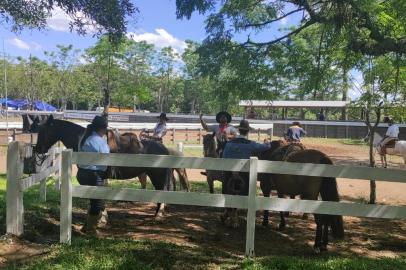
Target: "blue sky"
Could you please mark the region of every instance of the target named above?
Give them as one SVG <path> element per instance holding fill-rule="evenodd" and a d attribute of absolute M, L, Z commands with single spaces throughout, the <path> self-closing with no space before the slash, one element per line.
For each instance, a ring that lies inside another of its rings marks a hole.
<path fill-rule="evenodd" d="M 141 0 L 136 2 L 140 12 L 137 18 L 137 22 L 132 22 L 129 26 L 129 31 L 136 40 L 146 40 L 154 44 L 158 47 L 171 45 L 179 51 L 184 47 L 184 40 L 189 39 L 200 41 L 205 38 L 204 17 L 197 14 L 189 20 L 177 20 L 175 12 L 176 11 L 175 0 Z M 58 9 L 48 21 L 49 29 L 41 31 L 35 30 L 25 30 L 20 33 L 14 33 L 3 26 L 0 29 L 0 38 L 4 39 L 6 52 L 9 56 L 21 56 L 26 57 L 31 54 L 36 56 L 43 57 L 43 51 L 46 50 L 50 51 L 55 50 L 57 44 L 73 44 L 76 48 L 83 49 L 93 45 L 97 40 L 90 35 L 84 36 L 69 32 L 69 17 Z"/>

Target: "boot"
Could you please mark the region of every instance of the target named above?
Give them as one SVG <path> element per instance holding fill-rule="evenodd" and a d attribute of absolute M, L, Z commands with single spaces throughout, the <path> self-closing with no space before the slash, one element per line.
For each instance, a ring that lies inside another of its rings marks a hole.
<path fill-rule="evenodd" d="M 97 215 L 93 215 L 89 214 L 87 216 L 86 222 L 80 231 L 90 236 L 93 236 L 98 237 L 99 235 L 97 228 L 99 221 L 102 215 L 101 213 Z"/>
<path fill-rule="evenodd" d="M 104 209 L 101 213 L 101 216 L 98 222 L 98 226 L 96 227 L 100 228 L 104 228 L 107 225 L 108 221 L 108 215 L 107 210 Z"/>

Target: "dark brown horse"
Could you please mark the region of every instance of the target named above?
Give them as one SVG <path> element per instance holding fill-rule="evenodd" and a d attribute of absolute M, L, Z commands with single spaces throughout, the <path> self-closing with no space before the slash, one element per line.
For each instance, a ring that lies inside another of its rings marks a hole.
<path fill-rule="evenodd" d="M 35 154 L 45 154 L 56 142 L 61 141 L 68 148 L 78 152 L 80 142 L 86 130 L 84 127 L 68 121 L 55 119 L 51 116 L 46 123 L 39 125 L 37 143 L 34 149 Z M 171 169 L 163 168 L 140 168 L 136 167 L 132 168 L 124 167 L 120 167 L 116 170 L 116 175 L 109 175 L 110 178 L 119 177 L 115 179 L 131 179 L 143 173 L 147 174 L 156 190 L 173 190 L 172 181 L 173 174 Z M 161 144 L 154 142 L 143 143 L 143 148 L 141 149 L 134 145 L 129 146 L 134 148 L 124 150 L 133 153 L 138 149 L 140 153 L 146 154 L 169 155 L 169 152 L 167 148 Z M 164 207 L 159 203 L 156 210 L 156 215 L 161 215 Z M 109 172 L 113 171 L 110 167 Z"/>
<path fill-rule="evenodd" d="M 149 140 L 139 140 L 136 134 L 129 132 L 120 134 L 115 130 L 108 130 L 107 136 L 108 138 L 108 142 L 111 152 L 118 153 L 131 153 L 135 154 L 140 153 L 143 148 L 145 144 L 149 144 Z M 186 169 L 182 168 L 176 168 L 172 170 L 176 171 L 179 177 L 180 184 L 183 189 L 190 191 L 190 185 L 186 171 Z M 178 156 L 183 156 L 183 153 L 174 149 L 167 148 L 169 155 Z M 146 182 L 146 174 L 142 174 L 138 175 L 143 188 L 145 188 Z M 174 189 L 175 189 L 176 185 L 176 179 L 172 176 Z"/>
<path fill-rule="evenodd" d="M 261 177 L 261 186 L 264 196 L 269 197 L 272 188 L 278 192 L 278 197 L 289 196 L 299 196 L 305 200 L 317 200 L 320 194 L 323 201 L 339 201 L 339 197 L 336 180 L 335 178 L 327 177 L 319 177 L 273 174 L 263 174 Z M 327 164 L 333 164 L 330 158 L 323 153 L 317 150 L 291 150 L 297 146 L 287 145 L 279 148 L 267 155 L 261 155 L 259 159 L 264 159 L 272 161 L 282 161 L 300 163 Z M 317 227 L 314 247 L 316 252 L 327 250 L 328 238 L 328 233 L 329 227 L 331 227 L 334 238 L 343 238 L 344 233 L 342 216 L 314 214 Z M 264 210 L 263 226 L 268 224 L 269 212 Z M 281 212 L 281 222 L 279 226 L 282 230 L 285 226 L 284 216 Z M 289 152 L 289 146 L 291 149 Z"/>
<path fill-rule="evenodd" d="M 204 157 L 219 158 L 217 150 L 217 142 L 214 132 L 212 135 L 211 133 L 203 136 L 203 151 Z M 207 169 L 205 174 L 207 178 L 207 182 L 209 187 L 209 191 L 210 193 L 214 193 L 214 181 L 217 180 L 221 182 L 224 176 L 222 171 L 208 170 Z"/>

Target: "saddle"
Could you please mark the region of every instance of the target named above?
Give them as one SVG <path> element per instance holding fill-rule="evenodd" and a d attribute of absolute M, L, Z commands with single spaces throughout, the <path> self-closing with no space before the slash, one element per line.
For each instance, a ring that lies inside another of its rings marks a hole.
<path fill-rule="evenodd" d="M 385 147 L 388 148 L 395 148 L 396 143 L 398 140 L 399 139 L 394 139 L 385 144 Z"/>

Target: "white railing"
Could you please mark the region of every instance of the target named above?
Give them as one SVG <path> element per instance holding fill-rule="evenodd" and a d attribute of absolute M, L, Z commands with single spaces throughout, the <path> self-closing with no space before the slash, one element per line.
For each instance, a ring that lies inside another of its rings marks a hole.
<path fill-rule="evenodd" d="M 15 141 L 10 143 L 9 142 L 7 154 L 7 176 L 6 199 L 6 231 L 11 234 L 18 235 L 23 234 L 24 215 L 23 192 L 30 187 L 36 184 L 40 183 L 40 189 L 39 196 L 42 201 L 46 201 L 46 180 L 50 175 L 60 173 L 61 164 L 61 160 L 60 156 L 61 152 L 61 148 L 51 148 L 48 152 L 48 156 L 44 161 L 41 166 L 37 166 L 37 173 L 25 177 L 23 172 L 24 166 L 24 158 L 32 156 L 32 147 L 28 144 L 19 141 Z"/>
<path fill-rule="evenodd" d="M 374 179 L 378 181 L 386 181 L 406 183 L 405 171 L 375 168 L 293 163 L 270 161 L 259 161 L 256 157 L 249 160 L 183 157 L 150 155 L 116 154 L 74 153 L 70 150 L 62 152 L 61 214 L 60 243 L 70 243 L 71 239 L 72 213 L 72 197 L 148 202 L 217 207 L 225 207 L 247 209 L 246 255 L 250 256 L 254 254 L 255 216 L 257 210 L 289 211 L 325 214 L 383 218 L 401 218 L 406 219 L 406 206 L 370 205 L 351 203 L 299 200 L 256 197 L 257 173 L 270 173 L 333 177 L 342 177 L 356 179 Z M 126 188 L 118 188 L 83 186 L 73 186 L 71 181 L 72 173 L 71 168 L 73 164 L 92 165 L 123 166 L 133 167 L 135 163 L 139 167 L 186 168 L 249 172 L 249 196 L 243 196 L 216 194 L 137 190 Z"/>

